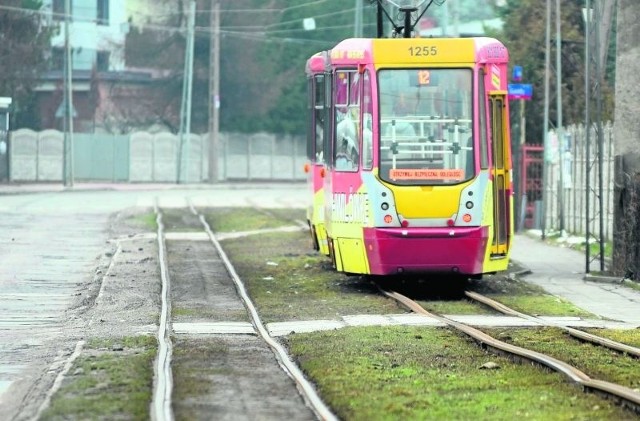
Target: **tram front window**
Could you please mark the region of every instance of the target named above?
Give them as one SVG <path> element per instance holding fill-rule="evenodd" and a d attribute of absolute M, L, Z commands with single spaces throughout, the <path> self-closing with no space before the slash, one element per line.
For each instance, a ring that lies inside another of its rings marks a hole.
<path fill-rule="evenodd" d="M 472 131 L 473 124 L 472 87 L 472 69 L 388 69 L 379 71 L 380 125 L 380 177 L 394 184 L 419 185 L 460 183 L 471 178 L 474 174 Z"/>

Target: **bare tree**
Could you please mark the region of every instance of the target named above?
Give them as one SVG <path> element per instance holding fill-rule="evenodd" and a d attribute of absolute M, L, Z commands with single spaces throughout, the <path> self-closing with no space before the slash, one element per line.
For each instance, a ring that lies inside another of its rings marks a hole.
<path fill-rule="evenodd" d="M 638 78 L 640 74 L 640 47 L 638 43 L 640 36 L 640 3 L 636 0 L 618 0 L 617 19 L 617 43 L 615 101 L 615 142 L 616 158 L 615 165 L 614 226 L 613 273 L 640 281 L 640 98 L 640 82 Z"/>

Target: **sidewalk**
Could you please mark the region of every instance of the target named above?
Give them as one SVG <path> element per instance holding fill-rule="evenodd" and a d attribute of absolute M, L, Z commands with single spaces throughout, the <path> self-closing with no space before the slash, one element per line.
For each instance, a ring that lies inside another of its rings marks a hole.
<path fill-rule="evenodd" d="M 306 188 L 306 184 L 300 181 L 221 181 L 214 184 L 200 183 L 139 183 L 117 182 L 77 182 L 70 186 L 66 186 L 60 182 L 20 183 L 16 182 L 8 183 L 0 183 L 0 195 L 5 194 L 24 194 L 39 193 L 85 191 L 151 191 L 174 190 L 213 190 L 220 189 L 224 190 L 247 189 L 255 188 L 263 190 L 289 188 Z"/>
<path fill-rule="evenodd" d="M 595 280 L 585 280 L 585 255 L 578 251 L 568 248 L 545 244 L 543 241 L 531 238 L 525 234 L 516 234 L 511 257 L 513 261 L 532 272 L 523 276 L 524 280 L 544 288 L 549 293 L 565 299 L 585 310 L 606 318 L 629 323 L 631 327 L 640 327 L 640 292 L 625 286 L 620 282 L 599 282 Z"/>

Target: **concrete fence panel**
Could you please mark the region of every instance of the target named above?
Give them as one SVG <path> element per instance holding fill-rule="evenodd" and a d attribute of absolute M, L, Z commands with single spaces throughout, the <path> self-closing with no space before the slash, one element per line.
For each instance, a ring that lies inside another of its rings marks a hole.
<path fill-rule="evenodd" d="M 159 182 L 177 182 L 177 154 L 179 142 L 178 136 L 170 133 L 160 133 L 154 136 L 154 153 L 153 157 L 154 165 L 154 181 Z"/>
<path fill-rule="evenodd" d="M 38 172 L 36 181 L 62 181 L 63 173 L 64 134 L 55 130 L 45 130 L 39 134 L 38 167 Z"/>
<path fill-rule="evenodd" d="M 129 146 L 129 160 L 130 164 L 129 173 L 129 181 L 136 182 L 150 182 L 154 181 L 154 139 L 153 135 L 147 132 L 135 132 L 130 135 Z"/>
<path fill-rule="evenodd" d="M 10 181 L 34 181 L 37 179 L 38 163 L 38 133 L 28 129 L 21 129 L 11 133 L 10 140 L 10 146 L 9 153 L 11 158 L 10 167 Z"/>
<path fill-rule="evenodd" d="M 199 183 L 209 181 L 209 160 L 210 136 L 193 134 L 184 139 L 180 150 L 180 136 L 166 132 L 154 134 L 146 132 L 136 132 L 129 135 L 120 136 L 80 133 L 74 134 L 74 178 L 82 181 L 89 180 L 144 182 L 176 182 L 180 171 L 180 182 Z M 254 134 L 234 133 L 219 133 L 218 138 L 217 162 L 218 168 L 217 181 L 236 180 L 280 180 L 305 181 L 303 166 L 306 161 L 305 137 L 300 136 L 278 135 L 263 132 Z M 18 130 L 11 133 L 10 154 L 10 181 L 62 181 L 64 158 L 64 133 L 50 129 L 39 133 L 29 130 Z M 179 151 L 181 163 L 178 168 Z"/>

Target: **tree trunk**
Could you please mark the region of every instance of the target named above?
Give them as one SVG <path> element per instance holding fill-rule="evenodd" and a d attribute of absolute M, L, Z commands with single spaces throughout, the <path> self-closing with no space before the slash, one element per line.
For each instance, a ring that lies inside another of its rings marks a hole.
<path fill-rule="evenodd" d="M 615 93 L 615 146 L 616 156 L 615 163 L 614 218 L 613 273 L 618 276 L 622 276 L 640 281 L 640 85 L 637 78 L 640 73 L 640 46 L 637 42 L 640 38 L 640 2 L 636 0 L 618 0 L 617 21 L 617 47 Z"/>

